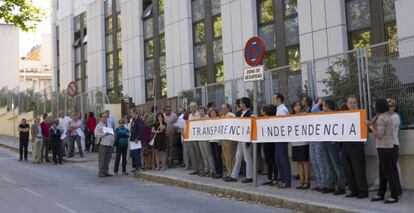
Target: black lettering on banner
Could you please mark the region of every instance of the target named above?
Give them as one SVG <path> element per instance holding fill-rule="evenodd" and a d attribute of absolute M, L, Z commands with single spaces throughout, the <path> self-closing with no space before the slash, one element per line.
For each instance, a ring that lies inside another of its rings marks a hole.
<path fill-rule="evenodd" d="M 315 133 L 316 135 L 320 135 L 320 130 L 321 124 L 316 124 L 316 129 Z"/>
<path fill-rule="evenodd" d="M 196 135 L 196 128 L 194 127 L 192 129 L 193 131 L 193 135 Z"/>
<path fill-rule="evenodd" d="M 248 135 L 252 134 L 251 133 L 250 127 L 247 127 L 247 129 L 246 134 Z"/>
<path fill-rule="evenodd" d="M 197 127 L 197 135 L 201 135 L 201 128 Z"/>
<path fill-rule="evenodd" d="M 333 135 L 338 135 L 338 130 L 337 132 L 338 124 L 334 124 L 332 128 L 332 131 Z"/>
<path fill-rule="evenodd" d="M 229 134 L 235 134 L 235 128 L 237 127 L 233 126 L 230 126 Z"/>
<path fill-rule="evenodd" d="M 308 130 L 306 125 L 302 125 L 302 135 L 305 136 L 309 133 L 308 132 L 307 130 Z"/>
<path fill-rule="evenodd" d="M 236 129 L 236 133 L 237 135 L 241 135 L 241 126 L 237 126 Z"/>
<path fill-rule="evenodd" d="M 345 128 L 345 124 L 342 124 L 342 135 L 344 135 Z"/>
<path fill-rule="evenodd" d="M 264 128 L 262 127 L 261 126 L 262 136 L 264 136 Z"/>
<path fill-rule="evenodd" d="M 291 127 L 293 126 L 288 126 L 288 136 L 290 136 L 290 132 L 291 133 L 293 128 Z"/>
<path fill-rule="evenodd" d="M 279 129 L 276 125 L 274 128 L 274 136 L 279 136 Z"/>
<path fill-rule="evenodd" d="M 281 136 L 285 136 L 285 126 L 281 126 L 280 130 L 281 128 Z"/>
<path fill-rule="evenodd" d="M 308 134 L 309 136 L 310 134 L 310 136 L 314 134 L 315 130 L 315 127 L 312 125 L 307 126 L 309 127 Z"/>
<path fill-rule="evenodd" d="M 273 128 L 269 126 L 268 128 L 267 126 L 267 135 L 270 136 L 274 136 L 274 131 L 271 130 L 277 127 L 273 127 Z"/>
<path fill-rule="evenodd" d="M 295 136 L 299 136 L 299 125 L 295 125 Z"/>
<path fill-rule="evenodd" d="M 353 122 L 350 129 L 349 135 L 354 134 L 352 135 L 356 135 L 356 132 L 355 125 Z"/>
<path fill-rule="evenodd" d="M 228 132 L 229 126 L 227 125 L 225 125 L 224 130 L 224 134 L 228 134 Z"/>
<path fill-rule="evenodd" d="M 331 133 L 331 125 L 329 124 L 325 124 L 324 127 L 324 135 L 330 135 Z"/>

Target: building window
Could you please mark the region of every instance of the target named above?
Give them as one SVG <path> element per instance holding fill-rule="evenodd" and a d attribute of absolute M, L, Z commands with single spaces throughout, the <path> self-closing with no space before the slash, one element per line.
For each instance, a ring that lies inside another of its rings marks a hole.
<path fill-rule="evenodd" d="M 258 0 L 257 3 L 258 27 L 258 34 L 264 41 L 266 48 L 264 63 L 266 69 L 274 69 L 277 67 L 288 65 L 292 65 L 291 69 L 296 70 L 300 70 L 300 57 L 299 38 L 298 23 L 297 0 Z"/>
<path fill-rule="evenodd" d="M 164 17 L 164 0 L 143 0 L 143 13 L 142 17 L 143 21 L 144 41 L 145 76 L 146 98 L 147 101 L 160 98 L 167 97 L 167 89 L 166 66 L 165 32 Z"/>
<path fill-rule="evenodd" d="M 192 0 L 193 39 L 194 64 L 195 84 L 196 87 L 208 84 L 224 81 L 223 62 L 222 26 L 220 0 Z"/>
<path fill-rule="evenodd" d="M 75 56 L 75 82 L 77 83 L 80 92 L 86 92 L 87 88 L 87 35 L 86 16 L 86 12 L 74 17 L 74 41 L 73 45 Z"/>
<path fill-rule="evenodd" d="M 105 35 L 106 57 L 106 84 L 108 96 L 111 102 L 116 102 L 115 97 L 123 97 L 123 90 L 122 86 L 123 82 L 122 75 L 122 67 L 123 61 L 122 48 L 121 25 L 120 0 L 105 0 Z"/>
<path fill-rule="evenodd" d="M 394 40 L 397 39 L 395 8 L 395 0 L 380 0 L 376 1 L 364 0 L 347 0 L 346 5 L 347 23 L 349 43 L 349 49 L 361 48 L 369 46 L 371 44 L 380 43 L 390 39 Z M 395 51 L 397 47 L 390 46 L 388 51 Z"/>

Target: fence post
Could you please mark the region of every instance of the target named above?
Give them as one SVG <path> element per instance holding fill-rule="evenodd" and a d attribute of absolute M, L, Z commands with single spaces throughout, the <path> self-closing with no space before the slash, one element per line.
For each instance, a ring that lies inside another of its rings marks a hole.
<path fill-rule="evenodd" d="M 253 143 L 253 186 L 256 187 L 257 187 L 257 143 Z M 257 107 L 257 83 L 259 82 L 255 81 L 253 83 L 253 113 L 256 117 L 257 115 L 258 110 Z"/>

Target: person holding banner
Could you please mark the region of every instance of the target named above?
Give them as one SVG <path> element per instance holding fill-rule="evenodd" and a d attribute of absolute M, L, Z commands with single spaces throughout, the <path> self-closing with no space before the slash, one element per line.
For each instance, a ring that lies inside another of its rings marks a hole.
<path fill-rule="evenodd" d="M 199 141 L 200 151 L 201 151 L 201 155 L 204 165 L 204 172 L 201 173 L 201 176 L 204 176 L 211 177 L 214 172 L 215 174 L 215 168 L 214 161 L 211 150 L 210 146 L 210 142 L 206 141 Z M 204 107 L 200 105 L 199 109 L 200 119 L 204 119 L 208 118 L 208 117 L 205 112 L 206 112 Z"/>
<path fill-rule="evenodd" d="M 291 186 L 291 169 L 289 161 L 288 150 L 288 142 L 279 142 L 275 144 L 275 159 L 277 166 L 279 174 L 281 180 L 277 186 L 279 188 L 290 188 Z M 284 104 L 284 97 L 282 94 L 278 93 L 272 99 L 273 104 L 276 108 L 276 116 L 285 116 L 289 114 L 289 112 L 287 108 Z"/>
<path fill-rule="evenodd" d="M 341 156 L 342 154 L 342 161 L 348 186 L 351 191 L 352 192 L 345 197 L 350 198 L 355 197 L 359 199 L 368 198 L 368 185 L 366 175 L 365 150 L 365 144 L 361 142 L 343 142 L 342 145 Z M 349 110 L 358 110 L 358 105 L 357 100 L 355 96 L 349 96 L 346 101 L 346 105 Z"/>
<path fill-rule="evenodd" d="M 203 162 L 201 157 L 201 153 L 199 145 L 197 141 L 188 141 L 188 145 L 191 163 L 191 166 L 194 171 L 189 174 L 192 175 L 198 175 L 202 170 L 203 172 Z M 196 120 L 200 119 L 200 115 L 198 111 L 198 107 L 197 103 L 191 101 L 190 106 L 191 112 L 189 116 L 189 120 Z"/>
<path fill-rule="evenodd" d="M 292 161 L 295 161 L 297 164 L 297 168 L 299 176 L 300 182 L 300 186 L 296 187 L 296 189 L 309 189 L 310 187 L 309 176 L 310 176 L 309 167 L 309 146 L 307 142 L 299 142 L 295 143 L 292 143 Z M 299 101 L 292 103 L 292 114 L 299 114 L 303 113 L 302 107 L 301 103 Z"/>
<path fill-rule="evenodd" d="M 278 170 L 275 159 L 275 143 L 263 143 L 263 148 L 265 157 L 265 161 L 267 165 L 267 176 L 268 180 L 261 185 L 271 185 L 275 183 L 278 184 L 279 179 L 278 174 Z M 261 110 L 261 114 L 265 116 L 274 116 L 276 115 L 276 111 L 274 107 L 270 105 L 271 106 L 267 105 L 263 106 Z"/>
<path fill-rule="evenodd" d="M 397 203 L 399 199 L 402 194 L 402 190 L 400 182 L 398 169 L 397 164 L 396 152 L 398 152 L 394 145 L 395 143 L 393 135 L 395 130 L 396 126 L 392 124 L 392 120 L 391 115 L 389 111 L 389 106 L 387 100 L 383 98 L 375 99 L 375 110 L 378 115 L 376 121 L 368 123 L 370 129 L 373 133 L 376 139 L 376 146 L 378 154 L 379 162 L 379 171 L 380 187 L 378 191 L 376 196 L 371 199 L 371 201 L 380 201 L 384 200 L 385 195 L 387 188 L 388 184 L 391 192 L 391 197 L 385 199 L 384 203 L 388 204 L 393 203 Z"/>
<path fill-rule="evenodd" d="M 217 140 L 211 140 L 209 144 L 210 146 L 212 156 L 214 160 L 214 169 L 212 176 L 213 179 L 217 179 L 222 178 L 223 174 L 223 161 L 221 156 L 222 154 L 222 148 L 221 143 Z M 218 117 L 218 113 L 216 109 L 212 108 L 211 107 L 208 114 L 210 118 L 216 118 Z"/>
<path fill-rule="evenodd" d="M 335 195 L 340 195 L 345 194 L 345 176 L 344 171 L 341 160 L 340 153 L 340 143 L 336 142 L 327 142 L 322 152 L 325 157 L 325 165 L 327 169 L 327 188 L 321 192 L 324 193 L 332 193 Z M 334 101 L 330 99 L 323 101 L 323 110 L 326 112 L 335 112 L 335 105 L 336 105 Z"/>
<path fill-rule="evenodd" d="M 240 168 L 242 163 L 242 160 L 244 160 L 246 164 L 246 179 L 241 182 L 244 183 L 249 183 L 253 182 L 253 176 L 252 153 L 252 146 L 251 142 L 238 142 L 237 147 L 237 149 L 235 159 L 236 160 L 233 169 L 231 176 L 225 179 L 226 182 L 236 182 L 240 172 Z M 240 99 L 241 118 L 242 117 L 251 117 L 252 113 L 250 109 L 250 107 L 251 103 L 249 98 L 245 97 L 244 97 Z"/>
<path fill-rule="evenodd" d="M 231 178 L 230 177 L 232 173 L 235 162 L 235 158 L 236 152 L 237 143 L 233 141 L 222 140 L 224 141 L 220 141 L 222 149 L 224 160 L 224 168 L 225 166 L 227 173 L 227 177 L 226 175 L 225 179 Z M 228 103 L 224 103 L 221 107 L 221 117 L 227 117 L 227 118 L 231 117 L 235 117 L 235 115 L 231 112 L 230 111 L 230 106 Z"/>
<path fill-rule="evenodd" d="M 322 142 L 312 142 L 310 143 L 309 144 L 309 155 L 311 164 L 315 174 L 316 180 L 316 185 L 312 190 L 322 191 L 326 189 L 327 179 L 327 170 L 325 164 L 325 157 L 322 153 L 326 144 Z M 323 100 L 321 99 L 315 99 L 315 103 L 310 111 L 314 113 L 323 111 L 322 110 L 322 106 Z"/>

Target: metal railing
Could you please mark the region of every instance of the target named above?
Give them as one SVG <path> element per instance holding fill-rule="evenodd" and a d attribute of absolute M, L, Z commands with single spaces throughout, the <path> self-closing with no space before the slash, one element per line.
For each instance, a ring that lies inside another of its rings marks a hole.
<path fill-rule="evenodd" d="M 366 48 L 357 49 L 334 55 L 270 70 L 265 70 L 265 76 L 264 81 L 255 83 L 249 82 L 245 83 L 241 78 L 199 87 L 191 90 L 182 91 L 179 96 L 179 104 L 184 107 L 193 101 L 205 106 L 210 102 L 215 102 L 217 107 L 223 103 L 235 103 L 236 99 L 244 96 L 253 98 L 253 87 L 257 87 L 258 95 L 258 107 L 271 103 L 272 96 L 279 92 L 285 95 L 287 105 L 299 100 L 306 96 L 314 98 L 321 97 L 333 99 L 339 103 L 343 101 L 350 95 L 356 96 L 359 100 L 360 107 L 368 110 L 370 118 L 374 113 L 372 105 L 377 97 L 394 98 L 398 103 L 404 129 L 414 127 L 414 37 L 411 37 L 374 45 Z"/>

